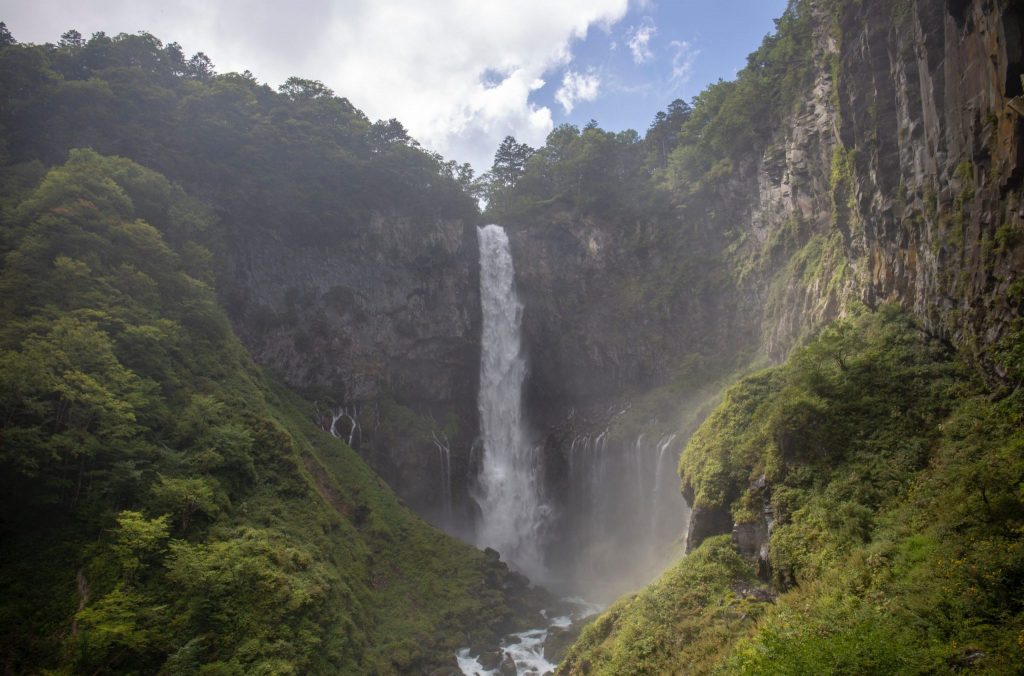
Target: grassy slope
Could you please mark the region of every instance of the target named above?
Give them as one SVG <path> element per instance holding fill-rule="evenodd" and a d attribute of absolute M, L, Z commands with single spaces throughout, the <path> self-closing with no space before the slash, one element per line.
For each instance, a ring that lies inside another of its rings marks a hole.
<path fill-rule="evenodd" d="M 158 174 L 127 161 L 82 151 L 3 204 L 0 355 L 2 557 L 0 561 L 0 657 L 13 672 L 94 673 L 409 673 L 450 663 L 455 647 L 508 630 L 523 582 L 487 556 L 438 532 L 407 510 L 349 447 L 318 430 L 311 405 L 266 378 L 233 335 L 210 287 L 209 253 L 198 243 L 212 223 L 204 210 Z"/>
<path fill-rule="evenodd" d="M 830 327 L 782 366 L 751 376 L 735 386 L 693 439 L 682 458 L 682 476 L 695 490 L 697 504 L 727 506 L 737 521 L 756 521 L 766 498 L 775 513 L 770 552 L 774 588 L 782 592 L 774 606 L 756 602 L 757 594 L 742 602 L 753 568 L 736 564 L 724 539 L 711 539 L 635 598 L 619 602 L 587 629 L 560 668 L 560 673 L 932 673 L 971 668 L 981 673 L 1014 673 L 1024 658 L 1024 438 L 1021 428 L 1024 406 L 1020 389 L 993 395 L 985 392 L 955 356 L 925 339 L 904 316 L 884 307 L 882 311 Z M 999 351 L 1009 374 L 1020 379 L 1020 335 Z M 770 493 L 753 484 L 763 473 Z"/>

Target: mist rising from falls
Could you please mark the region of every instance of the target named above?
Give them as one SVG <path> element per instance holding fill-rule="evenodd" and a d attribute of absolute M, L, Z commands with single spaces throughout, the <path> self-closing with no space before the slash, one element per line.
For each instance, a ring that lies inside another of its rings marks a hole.
<path fill-rule="evenodd" d="M 551 553 L 556 574 L 564 580 L 563 590 L 606 602 L 649 582 L 682 553 L 689 510 L 680 493 L 676 466 L 684 441 L 678 433 L 645 431 L 631 438 L 608 428 L 594 433 L 581 433 L 571 438 L 564 447 L 565 469 L 563 502 Z"/>
<path fill-rule="evenodd" d="M 522 415 L 522 388 L 527 366 L 521 351 L 520 331 L 523 308 L 516 294 L 513 263 L 505 230 L 496 225 L 487 225 L 478 229 L 481 272 L 482 336 L 479 398 L 478 402 L 483 442 L 483 458 L 475 496 L 483 514 L 477 533 L 477 544 L 494 548 L 509 562 L 535 579 L 544 577 L 542 534 L 548 511 L 541 498 L 542 482 L 540 453 L 525 437 Z"/>

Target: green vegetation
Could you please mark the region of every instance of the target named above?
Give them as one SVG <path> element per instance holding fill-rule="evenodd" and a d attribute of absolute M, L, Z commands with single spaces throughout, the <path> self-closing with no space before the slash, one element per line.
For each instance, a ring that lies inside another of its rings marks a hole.
<path fill-rule="evenodd" d="M 810 2 L 793 2 L 776 24 L 776 32 L 766 37 L 760 48 L 749 56 L 747 64 L 735 81 L 713 83 L 689 104 L 678 99 L 657 115 L 644 137 L 631 130 L 618 133 L 604 131 L 593 121 L 582 129 L 565 123 L 550 133 L 544 146 L 535 151 L 509 137 L 496 154 L 494 169 L 482 177 L 482 192 L 489 199 L 487 219 L 513 224 L 556 211 L 570 211 L 578 217 L 597 215 L 612 222 L 664 217 L 671 203 L 683 208 L 689 216 L 717 219 L 707 200 L 715 191 L 725 189 L 736 168 L 734 163 L 767 146 L 809 84 L 813 68 Z M 725 220 L 715 224 L 729 229 Z"/>
<path fill-rule="evenodd" d="M 735 385 L 693 438 L 681 458 L 681 474 L 699 508 L 728 510 L 735 522 L 758 522 L 769 505 L 773 519 L 769 548 L 771 587 L 782 593 L 775 604 L 739 609 L 741 587 L 749 595 L 753 564 L 737 565 L 726 538 L 711 538 L 636 598 L 621 601 L 589 627 L 562 667 L 560 673 L 947 673 L 970 667 L 978 673 L 1015 673 L 1024 655 L 1024 398 L 1019 387 L 993 396 L 945 346 L 928 338 L 904 315 L 888 307 L 831 325 L 783 365 L 752 375 Z M 1021 375 L 1019 332 L 996 355 L 1014 383 Z"/>
<path fill-rule="evenodd" d="M 713 665 L 738 629 L 749 626 L 762 611 L 762 604 L 748 590 L 754 590 L 753 567 L 733 551 L 728 537 L 717 537 L 708 540 L 703 547 L 674 566 L 657 581 L 636 595 L 618 601 L 586 627 L 561 664 L 558 674 L 590 674 L 599 675 L 679 673 L 684 666 L 689 674 L 707 673 L 708 669 L 700 665 Z"/>
<path fill-rule="evenodd" d="M 523 603 L 523 582 L 496 561 L 433 530 L 403 506 L 350 448 L 316 428 L 312 406 L 267 379 L 243 350 L 213 295 L 210 256 L 200 243 L 213 223 L 209 213 L 163 177 L 130 161 L 76 150 L 67 164 L 53 169 L 4 215 L 0 302 L 0 460 L 3 560 L 0 570 L 0 652 L 9 670 L 38 673 L 402 673 L 448 664 L 455 648 L 508 629 L 517 622 L 510 600 Z"/>
<path fill-rule="evenodd" d="M 478 208 L 469 193 L 472 170 L 420 149 L 397 120 L 370 121 L 360 110 L 319 82 L 292 76 L 277 92 L 255 80 L 249 72 L 218 74 L 202 52 L 186 59 L 177 43 L 165 44 L 148 33 L 109 36 L 99 32 L 86 40 L 70 32 L 56 45 L 0 44 L 0 161 L 11 178 L 22 175 L 38 160 L 47 166 L 63 163 L 72 148 L 87 147 L 103 154 L 123 156 L 158 171 L 217 209 L 225 236 L 241 237 L 279 232 L 285 223 L 293 242 L 320 242 L 368 219 L 370 213 L 383 209 L 419 219 L 450 218 L 478 219 Z"/>

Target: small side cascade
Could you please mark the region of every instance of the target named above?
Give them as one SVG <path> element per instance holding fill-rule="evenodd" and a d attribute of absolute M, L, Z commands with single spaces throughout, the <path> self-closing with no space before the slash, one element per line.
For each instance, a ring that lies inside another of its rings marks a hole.
<path fill-rule="evenodd" d="M 451 448 L 447 435 L 442 432 L 440 436 L 432 430 L 432 440 L 439 453 L 440 481 L 440 492 L 443 523 L 449 527 L 452 523 L 453 512 L 452 491 L 451 458 Z"/>
<path fill-rule="evenodd" d="M 609 426 L 596 433 L 580 433 L 570 439 L 565 447 L 566 491 L 561 526 L 564 543 L 560 560 L 569 567 L 566 574 L 579 589 L 607 593 L 606 600 L 646 583 L 680 553 L 689 510 L 676 487 L 676 466 L 681 448 L 679 433 L 655 431 L 656 421 L 633 437 L 623 438 L 615 432 L 617 414 L 610 411 L 604 421 Z"/>
<path fill-rule="evenodd" d="M 343 440 L 353 449 L 357 441 L 361 441 L 361 430 L 359 422 L 359 410 L 356 405 L 331 408 L 325 413 L 321 413 L 318 406 L 316 420 L 323 429 L 336 438 Z M 342 428 L 347 427 L 347 431 Z"/>

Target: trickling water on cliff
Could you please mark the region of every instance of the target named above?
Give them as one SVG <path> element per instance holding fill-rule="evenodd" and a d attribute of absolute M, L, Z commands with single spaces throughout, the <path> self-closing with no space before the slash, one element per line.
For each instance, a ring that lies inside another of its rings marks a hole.
<path fill-rule="evenodd" d="M 542 537 L 549 510 L 542 502 L 540 473 L 542 464 L 538 451 L 525 437 L 522 415 L 522 387 L 527 365 L 521 351 L 520 333 L 522 306 L 516 294 L 513 263 L 505 230 L 496 225 L 487 225 L 478 230 L 481 272 L 482 336 L 479 405 L 483 451 L 482 463 L 475 496 L 483 513 L 477 536 L 478 545 L 491 547 L 499 551 L 503 558 L 535 579 L 544 577 Z"/>

